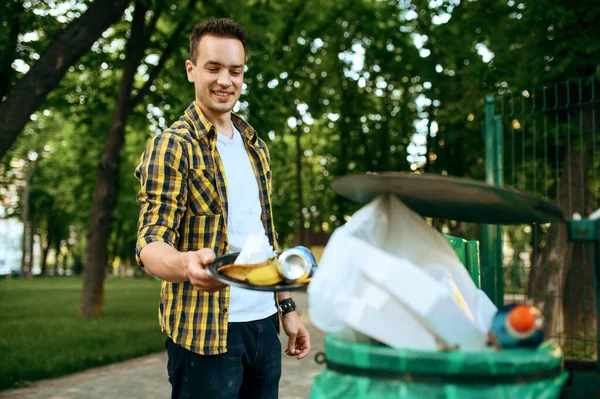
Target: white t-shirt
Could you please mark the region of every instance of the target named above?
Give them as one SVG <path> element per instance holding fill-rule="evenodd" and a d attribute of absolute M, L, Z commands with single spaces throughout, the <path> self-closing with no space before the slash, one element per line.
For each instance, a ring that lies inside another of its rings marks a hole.
<path fill-rule="evenodd" d="M 230 139 L 221 134 L 217 134 L 217 148 L 224 168 L 227 184 L 228 207 L 227 230 L 227 237 L 231 252 L 238 252 L 242 249 L 249 234 L 266 234 L 261 219 L 262 210 L 260 201 L 257 181 L 244 143 L 240 133 L 233 125 L 233 137 Z M 274 293 L 268 292 L 256 291 L 230 286 L 229 322 L 242 322 L 258 320 L 268 317 L 276 312 Z"/>

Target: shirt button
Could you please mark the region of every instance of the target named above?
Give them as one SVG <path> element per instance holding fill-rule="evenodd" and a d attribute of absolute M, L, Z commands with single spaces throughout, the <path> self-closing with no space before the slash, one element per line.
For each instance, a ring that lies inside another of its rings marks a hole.
<path fill-rule="evenodd" d="M 228 312 L 228 308 L 223 308 L 223 310 L 222 310 L 224 314 L 227 314 Z"/>

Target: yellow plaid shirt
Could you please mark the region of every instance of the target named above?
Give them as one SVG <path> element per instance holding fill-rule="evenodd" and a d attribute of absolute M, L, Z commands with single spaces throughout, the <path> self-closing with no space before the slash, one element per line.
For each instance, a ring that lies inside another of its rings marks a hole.
<path fill-rule="evenodd" d="M 227 240 L 227 184 L 223 166 L 216 147 L 216 129 L 204 116 L 195 101 L 187 109 L 182 117 L 168 129 L 153 138 L 142 155 L 134 173 L 142 185 L 137 198 L 141 207 L 138 225 L 136 256 L 138 263 L 143 267 L 139 256 L 141 249 L 151 242 L 162 241 L 181 251 L 191 251 L 207 247 L 213 249 L 217 256 L 229 253 L 229 246 Z M 161 287 L 161 299 L 159 307 L 159 319 L 162 330 L 178 344 L 196 353 L 206 355 L 226 353 L 228 311 L 229 303 L 229 287 L 215 293 L 208 293 L 197 290 L 189 282 L 173 283 L 163 281 Z M 233 113 L 232 121 L 243 137 L 257 181 L 262 209 L 262 222 L 272 245 L 276 245 L 271 203 L 271 174 L 269 152 L 264 142 L 247 122 Z"/>

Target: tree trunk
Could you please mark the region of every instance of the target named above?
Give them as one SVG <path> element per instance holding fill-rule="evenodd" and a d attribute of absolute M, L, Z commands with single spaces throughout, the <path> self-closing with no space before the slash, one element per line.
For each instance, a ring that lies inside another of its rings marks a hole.
<path fill-rule="evenodd" d="M 23 253 L 21 261 L 21 266 L 20 277 L 25 278 L 31 278 L 33 274 L 32 270 L 33 266 L 33 249 L 32 251 L 33 243 L 33 228 L 31 220 L 24 219 L 23 224 L 22 251 Z M 30 217 L 28 212 L 24 217 Z"/>
<path fill-rule="evenodd" d="M 33 257 L 33 223 L 32 210 L 30 204 L 30 187 L 32 177 L 37 165 L 38 159 L 35 159 L 29 166 L 24 179 L 24 185 L 22 195 L 22 206 L 23 208 L 21 217 L 23 226 L 22 245 L 22 252 L 20 277 L 27 278 L 32 277 Z"/>
<path fill-rule="evenodd" d="M 364 168 L 368 171 L 372 171 L 374 170 L 373 163 L 369 146 L 367 133 L 365 133 L 361 128 L 360 133 L 360 135 L 361 143 L 363 147 L 364 154 L 363 155 Z"/>
<path fill-rule="evenodd" d="M 121 246 L 122 248 L 121 241 L 117 238 L 121 236 L 121 232 L 123 223 L 123 220 L 119 220 L 114 227 L 111 235 L 115 238 L 108 246 L 109 260 L 107 264 L 106 272 L 109 276 L 115 272 L 113 267 L 115 259 L 121 252 Z"/>
<path fill-rule="evenodd" d="M 27 244 L 29 246 L 27 250 L 30 255 L 28 266 L 29 271 L 27 277 L 33 277 L 34 259 L 34 244 L 35 232 L 37 228 L 36 214 L 31 208 L 29 214 L 30 223 L 30 227 L 28 231 L 29 236 Z"/>
<path fill-rule="evenodd" d="M 583 349 L 586 353 L 596 355 L 596 349 L 598 333 L 596 315 L 596 294 L 594 286 L 594 268 L 592 244 L 575 243 L 571 245 L 571 256 L 564 291 L 563 309 L 565 328 L 565 334 L 568 338 L 580 341 L 584 339 L 588 342 Z M 576 145 L 572 145 L 571 188 L 573 195 L 572 211 L 586 216 L 590 214 L 597 208 L 599 204 L 593 204 L 593 198 L 591 187 L 590 171 L 593 166 L 593 145 L 594 135 L 592 118 L 593 106 L 583 106 L 580 112 L 581 133 L 585 136 L 578 140 Z"/>
<path fill-rule="evenodd" d="M 68 259 L 71 253 L 70 251 L 71 249 L 67 240 L 66 245 L 66 250 L 64 256 L 63 254 L 61 260 L 62 266 L 61 264 L 64 273 L 66 273 L 68 265 Z M 57 252 L 60 251 L 60 242 L 57 246 Z M 55 267 L 57 271 L 58 269 L 58 259 Z"/>
<path fill-rule="evenodd" d="M 99 316 L 103 314 L 103 285 L 108 257 L 108 241 L 114 206 L 117 196 L 119 154 L 124 142 L 125 126 L 131 109 L 130 104 L 130 97 L 137 68 L 143 56 L 145 47 L 143 42 L 144 34 L 144 22 L 147 9 L 141 0 L 136 1 L 130 37 L 127 43 L 125 68 L 121 82 L 118 100 L 108 136 L 106 140 L 99 167 L 93 198 L 89 229 L 86 235 L 87 245 L 81 311 L 82 316 Z"/>
<path fill-rule="evenodd" d="M 6 99 L 0 106 L 0 159 L 12 145 L 32 114 L 43 102 L 50 91 L 55 88 L 68 70 L 91 46 L 105 30 L 119 18 L 128 4 L 130 0 L 95 0 L 81 17 L 71 22 L 63 31 L 59 33 L 26 75 L 22 77 L 9 93 Z"/>
<path fill-rule="evenodd" d="M 78 252 L 74 254 L 73 255 L 73 274 L 76 275 L 82 275 L 83 271 L 83 263 L 82 254 Z"/>
<path fill-rule="evenodd" d="M 22 252 L 20 273 L 20 277 L 24 278 L 31 277 L 31 261 L 32 255 L 29 249 L 29 240 L 31 236 L 30 232 L 31 230 L 31 223 L 29 219 L 29 211 L 28 200 L 24 198 L 23 202 L 22 225 L 23 223 L 22 246 Z"/>
<path fill-rule="evenodd" d="M 533 250 L 530 259 L 530 264 L 532 265 L 527 283 L 526 291 L 528 295 L 532 295 L 533 292 L 535 292 L 535 285 L 537 269 L 537 263 L 539 258 L 544 252 L 548 246 L 548 235 L 544 231 L 540 224 L 534 223 L 532 226 L 532 235 L 531 239 L 530 244 Z"/>
<path fill-rule="evenodd" d="M 341 60 L 337 64 L 337 74 L 339 77 L 340 107 L 339 129 L 340 129 L 339 157 L 337 161 L 337 176 L 345 176 L 348 171 L 348 165 L 349 159 L 348 150 L 350 146 L 351 127 L 350 122 L 350 116 L 352 113 L 352 105 L 349 97 L 349 80 L 345 77 L 343 69 L 344 66 Z M 337 221 L 341 224 L 345 223 L 344 217 L 348 208 L 347 203 L 345 199 L 340 199 L 337 203 L 337 208 L 336 213 Z M 341 50 L 338 42 L 337 52 L 338 54 Z"/>
<path fill-rule="evenodd" d="M 369 145 L 368 137 L 366 132 L 364 132 L 361 126 L 357 125 L 359 129 L 359 135 L 360 139 L 363 149 L 363 162 L 364 164 L 362 170 L 373 171 L 374 169 L 372 154 Z M 353 109 L 354 97 L 350 93 L 356 93 L 356 85 L 353 80 L 347 80 L 349 86 L 345 93 L 341 94 L 346 96 L 346 100 L 351 108 L 349 109 Z M 389 133 L 383 132 L 384 137 Z"/>
<path fill-rule="evenodd" d="M 430 173 L 434 171 L 433 163 L 437 155 L 437 137 L 431 137 L 431 132 L 432 124 L 434 120 L 434 116 L 435 108 L 432 101 L 429 107 L 428 112 L 428 119 L 426 139 L 426 160 L 423 169 L 424 173 Z"/>
<path fill-rule="evenodd" d="M 548 248 L 540 253 L 536 262 L 535 275 L 532 275 L 534 280 L 529 286 L 534 290 L 528 294 L 533 300 L 534 305 L 541 309 L 547 324 L 546 331 L 549 337 L 556 337 L 563 334 L 563 315 L 561 311 L 562 294 L 566 277 L 566 270 L 565 266 L 569 255 L 569 248 L 567 244 L 567 233 L 565 224 L 561 222 L 555 222 L 548 228 L 547 241 Z M 569 181 L 564 174 L 560 183 L 561 189 L 561 193 L 566 192 L 564 181 Z"/>
<path fill-rule="evenodd" d="M 346 175 L 348 170 L 348 160 L 349 162 L 348 150 L 350 138 L 350 125 L 349 121 L 350 116 L 346 108 L 350 106 L 348 99 L 348 79 L 342 76 L 340 83 L 341 98 L 340 127 L 340 156 L 338 161 L 340 176 Z M 340 66 L 340 70 L 343 75 L 343 70 Z"/>
<path fill-rule="evenodd" d="M 41 239 L 40 240 L 41 255 L 40 264 L 40 273 L 43 277 L 48 274 L 47 267 L 47 260 L 50 248 L 51 248 L 55 239 L 55 229 L 53 228 L 54 222 L 55 224 L 54 217 L 53 206 L 49 206 L 47 209 L 47 220 L 46 237 L 46 241 L 45 246 Z"/>
<path fill-rule="evenodd" d="M 301 143 L 302 128 L 301 123 L 301 117 L 297 112 L 297 124 L 295 130 L 296 158 L 296 180 L 298 220 L 298 227 L 299 241 L 300 245 L 307 246 L 306 234 L 306 230 L 304 226 L 304 218 L 302 210 L 304 206 L 303 195 L 302 163 L 302 157 L 303 153 Z"/>
<path fill-rule="evenodd" d="M 109 133 L 101 159 L 94 194 L 89 228 L 86 237 L 87 243 L 83 293 L 80 313 L 84 316 L 97 316 L 103 314 L 103 285 L 108 259 L 108 245 L 114 208 L 118 191 L 118 172 L 119 154 L 125 139 L 125 126 L 131 110 L 142 100 L 144 94 L 148 91 L 159 72 L 164 66 L 178 43 L 178 39 L 189 20 L 188 16 L 195 8 L 197 0 L 190 0 L 182 18 L 170 37 L 167 41 L 167 45 L 157 65 L 149 74 L 149 78 L 133 99 L 131 97 L 135 73 L 144 53 L 146 38 L 144 32 L 144 18 L 147 8 L 137 0 L 132 25 L 132 32 L 127 44 L 125 69 L 122 80 L 117 105 Z M 75 271 L 80 270 L 75 257 Z"/>
<path fill-rule="evenodd" d="M 595 294 L 592 281 L 593 267 L 589 249 L 586 253 L 582 244 L 569 244 L 565 223 L 555 221 L 548 230 L 547 239 L 547 248 L 539 252 L 535 272 L 530 276 L 533 280 L 529 285 L 530 290 L 529 294 L 534 300 L 534 304 L 541 309 L 546 319 L 548 336 L 581 339 L 584 332 L 595 332 L 596 319 L 594 310 L 595 304 Z M 582 129 L 587 134 L 579 144 L 577 135 L 571 135 L 567 150 L 561 166 L 557 197 L 560 205 L 568 219 L 575 211 L 585 216 L 591 212 L 590 172 L 592 165 L 592 150 L 593 130 L 585 128 L 586 123 L 584 118 Z"/>
<path fill-rule="evenodd" d="M 62 257 L 60 249 L 61 245 L 61 241 L 59 240 L 57 241 L 52 243 L 51 248 L 54 248 L 56 254 L 55 261 L 53 269 L 53 273 L 55 276 L 59 275 L 60 266 L 59 262 L 59 258 L 62 259 Z M 65 270 L 63 267 L 63 275 Z"/>
<path fill-rule="evenodd" d="M 377 171 L 387 171 L 389 168 L 390 140 L 390 119 L 392 119 L 391 113 L 392 109 L 391 102 L 391 91 L 385 88 L 383 100 L 383 108 L 381 125 L 381 129 L 379 135 L 380 153 L 377 160 Z"/>
<path fill-rule="evenodd" d="M 49 252 L 50 246 L 48 239 L 45 245 L 43 243 L 41 239 L 40 240 L 41 257 L 40 262 L 40 275 L 45 277 L 48 273 L 47 272 L 47 260 Z"/>
<path fill-rule="evenodd" d="M 402 86 L 397 89 L 400 90 L 400 98 L 398 101 L 400 108 L 400 112 L 394 118 L 394 126 L 397 133 L 395 140 L 396 146 L 397 148 L 393 156 L 388 159 L 389 165 L 389 169 L 395 171 L 411 171 L 407 161 L 408 153 L 408 144 L 410 142 L 414 129 L 413 123 L 414 119 L 407 105 L 411 101 L 407 86 Z"/>

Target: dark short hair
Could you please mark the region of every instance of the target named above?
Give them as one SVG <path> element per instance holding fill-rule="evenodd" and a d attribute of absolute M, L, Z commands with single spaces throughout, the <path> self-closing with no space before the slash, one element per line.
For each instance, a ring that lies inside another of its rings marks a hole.
<path fill-rule="evenodd" d="M 232 38 L 240 40 L 245 52 L 246 48 L 246 32 L 239 24 L 232 20 L 227 18 L 221 18 L 217 19 L 210 19 L 200 23 L 195 26 L 190 37 L 190 52 L 191 62 L 195 64 L 198 54 L 198 45 L 202 37 L 206 35 L 210 35 L 223 38 Z"/>

